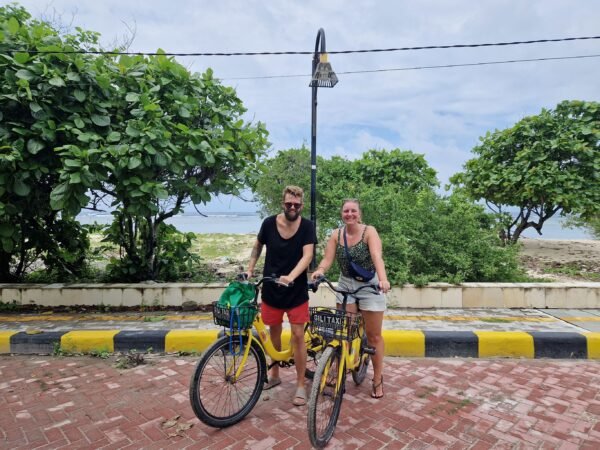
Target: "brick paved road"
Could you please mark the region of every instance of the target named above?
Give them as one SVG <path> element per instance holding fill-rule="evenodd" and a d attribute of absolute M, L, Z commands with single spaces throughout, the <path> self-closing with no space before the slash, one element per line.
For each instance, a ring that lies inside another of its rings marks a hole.
<path fill-rule="evenodd" d="M 328 448 L 405 448 L 494 449 L 517 448 L 600 449 L 600 363 L 592 361 L 445 359 L 414 359 L 386 358 L 386 397 L 380 401 L 369 398 L 367 386 L 356 387 L 350 382 L 337 430 Z M 306 431 L 306 407 L 291 406 L 292 370 L 284 370 L 283 385 L 263 394 L 264 398 L 244 421 L 230 429 L 216 430 L 205 426 L 195 418 L 188 403 L 187 386 L 196 358 L 153 357 L 148 364 L 125 370 L 115 369 L 114 361 L 88 357 L 47 357 L 17 356 L 0 358 L 0 448 L 157 448 L 263 449 L 310 448 Z M 175 419 L 171 427 L 163 428 L 168 419 Z M 178 425 L 193 425 L 176 433 Z"/>

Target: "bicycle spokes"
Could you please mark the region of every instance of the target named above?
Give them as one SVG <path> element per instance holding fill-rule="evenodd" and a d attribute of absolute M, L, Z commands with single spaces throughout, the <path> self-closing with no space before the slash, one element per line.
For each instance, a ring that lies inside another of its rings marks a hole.
<path fill-rule="evenodd" d="M 325 445 L 333 434 L 339 415 L 344 392 L 345 374 L 344 362 L 341 356 L 342 348 L 328 347 L 323 354 L 321 361 L 315 373 L 315 378 L 309 399 L 308 428 L 311 442 L 315 447 L 319 448 Z"/>
<path fill-rule="evenodd" d="M 238 422 L 255 406 L 262 390 L 262 384 L 266 376 L 266 367 L 260 346 L 255 342 L 246 340 L 243 344 L 245 349 L 244 357 L 239 356 L 229 350 L 229 338 L 225 336 L 217 341 L 204 353 L 195 370 L 190 385 L 190 398 L 194 412 L 200 420 L 209 425 L 216 427 L 226 427 Z"/>

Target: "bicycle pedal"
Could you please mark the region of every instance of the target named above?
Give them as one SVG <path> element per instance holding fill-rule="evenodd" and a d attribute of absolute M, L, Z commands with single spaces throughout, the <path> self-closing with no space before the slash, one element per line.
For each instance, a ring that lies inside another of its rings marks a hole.
<path fill-rule="evenodd" d="M 363 352 L 370 355 L 375 355 L 376 351 L 377 350 L 373 347 L 366 346 L 363 348 Z"/>

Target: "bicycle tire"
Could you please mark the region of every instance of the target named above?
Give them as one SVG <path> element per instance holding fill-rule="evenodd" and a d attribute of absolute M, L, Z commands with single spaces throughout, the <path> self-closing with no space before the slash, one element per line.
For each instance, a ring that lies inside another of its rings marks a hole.
<path fill-rule="evenodd" d="M 235 382 L 230 382 L 229 375 L 236 372 L 242 359 L 243 355 L 239 340 L 234 339 L 231 343 L 229 336 L 224 336 L 211 345 L 203 354 L 197 364 L 190 382 L 189 395 L 192 408 L 195 414 L 203 423 L 216 428 L 224 428 L 235 424 L 244 418 L 255 406 L 263 389 L 263 384 L 266 380 L 266 361 L 263 348 L 254 341 L 251 342 L 248 357 L 242 372 Z M 248 339 L 243 337 L 242 346 L 247 345 Z"/>
<path fill-rule="evenodd" d="M 366 334 L 362 333 L 361 339 L 361 343 L 359 356 L 360 360 L 359 366 L 351 372 L 353 380 L 356 385 L 360 385 L 364 380 L 366 376 L 368 367 L 370 363 L 371 358 L 371 354 L 365 354 L 364 349 L 368 344 Z"/>
<path fill-rule="evenodd" d="M 346 373 L 340 347 L 327 347 L 324 352 L 316 370 L 309 398 L 308 407 L 307 425 L 310 441 L 315 448 L 323 448 L 329 441 L 333 435 L 341 409 L 341 405 L 343 398 Z M 338 376 L 341 369 L 341 384 Z M 324 377 L 334 381 L 327 382 Z M 322 390 L 321 385 L 325 386 Z"/>
<path fill-rule="evenodd" d="M 314 380 L 314 373 L 325 348 L 326 343 L 320 335 L 312 333 L 310 329 L 310 324 L 307 323 L 305 327 L 305 332 L 304 336 L 307 352 L 307 356 L 305 374 L 306 379 Z"/>

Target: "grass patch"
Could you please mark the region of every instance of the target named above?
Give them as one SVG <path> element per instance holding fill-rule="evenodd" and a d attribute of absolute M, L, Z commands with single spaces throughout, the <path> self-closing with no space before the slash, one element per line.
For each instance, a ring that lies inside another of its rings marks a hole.
<path fill-rule="evenodd" d="M 565 265 L 553 267 L 547 267 L 543 269 L 545 273 L 551 274 L 564 275 L 570 277 L 579 278 L 583 280 L 591 281 L 596 282 L 600 281 L 600 273 L 596 272 L 591 272 L 572 264 Z"/>
<path fill-rule="evenodd" d="M 143 353 L 138 353 L 134 348 L 127 353 L 122 355 L 116 359 L 115 364 L 115 368 L 120 369 L 127 369 L 139 366 L 146 363 Z"/>
<path fill-rule="evenodd" d="M 163 316 L 145 316 L 143 320 L 145 322 L 158 322 L 162 321 L 166 319 L 166 316 L 162 315 Z"/>
<path fill-rule="evenodd" d="M 469 405 L 473 404 L 473 403 L 470 399 L 466 398 L 459 401 L 448 399 L 447 402 L 454 406 L 451 409 L 447 410 L 448 414 L 454 414 L 460 410 L 461 409 Z"/>
<path fill-rule="evenodd" d="M 417 393 L 417 397 L 421 398 L 425 398 L 431 394 L 437 391 L 437 388 L 435 387 L 425 387 L 423 392 Z"/>
<path fill-rule="evenodd" d="M 110 355 L 110 353 L 106 350 L 102 349 L 104 350 L 94 350 L 90 351 L 89 355 L 92 357 L 96 357 L 102 359 L 108 359 Z"/>
<path fill-rule="evenodd" d="M 222 233 L 210 234 L 201 234 L 197 233 L 191 249 L 193 253 L 197 254 L 206 260 L 211 260 L 221 258 L 235 258 L 242 253 L 248 252 L 248 256 L 255 239 L 255 234 L 226 234 Z"/>
<path fill-rule="evenodd" d="M 18 310 L 19 304 L 18 306 L 16 300 L 11 301 L 13 302 L 1 302 L 0 300 L 0 312 L 13 312 L 17 310 Z"/>
<path fill-rule="evenodd" d="M 482 318 L 481 320 L 482 322 L 493 323 L 509 323 L 513 322 L 513 320 L 498 318 Z"/>

